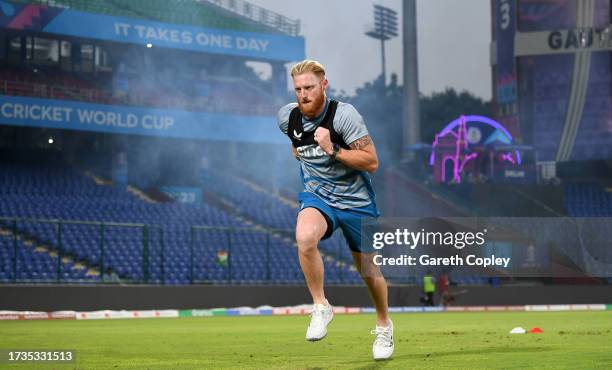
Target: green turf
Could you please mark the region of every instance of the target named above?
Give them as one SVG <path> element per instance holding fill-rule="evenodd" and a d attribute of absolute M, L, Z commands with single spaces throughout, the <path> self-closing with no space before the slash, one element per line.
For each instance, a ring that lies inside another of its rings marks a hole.
<path fill-rule="evenodd" d="M 81 321 L 38 321 L 0 322 L 0 349 L 76 349 L 77 362 L 73 365 L 36 367 L 43 368 L 113 369 L 138 368 L 162 369 L 245 368 L 470 368 L 565 368 L 569 369 L 600 368 L 612 369 L 612 311 L 599 312 L 423 313 L 394 315 L 396 347 L 393 360 L 378 362 L 371 361 L 372 326 L 374 317 L 370 315 L 336 315 L 329 328 L 329 334 L 322 342 L 310 343 L 304 340 L 308 316 L 242 317 L 218 317 Z M 540 326 L 545 334 L 509 335 L 509 330 L 516 326 L 528 328 Z M 32 364 L 20 364 L 9 368 L 33 368 Z"/>

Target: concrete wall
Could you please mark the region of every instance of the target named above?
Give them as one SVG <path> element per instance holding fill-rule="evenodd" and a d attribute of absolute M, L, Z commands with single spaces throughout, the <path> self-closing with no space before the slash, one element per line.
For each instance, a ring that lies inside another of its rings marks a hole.
<path fill-rule="evenodd" d="M 0 310 L 21 310 L 44 311 L 69 310 L 83 311 L 109 309 L 113 310 L 128 309 L 183 309 L 269 305 L 274 306 L 296 305 L 311 302 L 306 286 L 210 286 L 202 285 L 170 287 L 166 286 L 54 286 L 0 285 Z M 534 287 L 467 287 L 455 290 L 467 290 L 456 296 L 455 305 L 499 305 L 612 303 L 612 285 L 601 286 L 587 285 L 558 285 Z M 336 305 L 366 307 L 372 305 L 365 287 L 346 287 L 336 286 L 326 288 L 326 294 L 331 303 Z M 420 294 L 417 286 L 395 286 L 389 288 L 389 305 L 394 306 L 418 306 Z"/>

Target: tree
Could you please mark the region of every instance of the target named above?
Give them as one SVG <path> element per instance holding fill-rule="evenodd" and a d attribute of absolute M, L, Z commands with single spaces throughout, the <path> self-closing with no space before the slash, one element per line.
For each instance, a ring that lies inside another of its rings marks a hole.
<path fill-rule="evenodd" d="M 368 125 L 371 135 L 376 142 L 379 155 L 385 159 L 384 163 L 389 163 L 400 158 L 402 153 L 403 138 L 402 115 L 402 105 L 403 87 L 398 85 L 397 75 L 392 74 L 390 84 L 383 88 L 381 76 L 372 82 L 367 82 L 361 87 L 357 89 L 354 96 L 348 96 L 331 89 L 331 97 L 353 104 L 361 114 Z M 433 93 L 429 96 L 420 96 L 421 142 L 432 143 L 436 134 L 443 129 L 445 125 L 462 115 L 479 115 L 492 116 L 491 103 L 483 100 L 466 91 L 458 93 L 453 88 L 448 88 L 443 92 Z"/>
<path fill-rule="evenodd" d="M 462 115 L 478 115 L 491 116 L 492 112 L 490 102 L 486 102 L 466 91 L 458 93 L 452 88 L 447 88 L 444 92 L 438 93 L 433 93 L 429 96 L 420 96 L 420 103 L 421 133 L 421 142 L 432 143 L 435 138 L 435 134 L 439 132 L 450 122 Z"/>
<path fill-rule="evenodd" d="M 337 94 L 335 90 L 331 89 L 331 95 L 339 100 L 352 104 L 360 112 L 368 126 L 371 136 L 376 144 L 378 153 L 382 163 L 390 163 L 394 160 L 398 160 L 401 154 L 402 138 L 402 88 L 397 85 L 397 75 L 393 74 L 389 85 L 385 87 L 382 86 L 382 76 L 371 82 L 367 82 L 361 87 L 356 89 L 354 96 L 344 96 Z"/>

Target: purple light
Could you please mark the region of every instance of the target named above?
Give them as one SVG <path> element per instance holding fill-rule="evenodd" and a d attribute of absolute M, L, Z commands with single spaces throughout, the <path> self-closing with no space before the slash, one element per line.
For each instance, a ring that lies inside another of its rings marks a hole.
<path fill-rule="evenodd" d="M 468 161 L 473 159 L 477 157 L 478 153 L 469 153 L 463 160 L 461 164 L 458 168 L 455 169 L 456 172 L 454 174 L 456 183 L 461 183 L 461 179 L 460 175 L 463 170 L 465 165 Z"/>
<path fill-rule="evenodd" d="M 515 160 L 512 157 L 512 153 L 502 153 L 501 157 L 503 161 L 504 160 L 505 160 L 513 164 L 516 164 Z"/>
<path fill-rule="evenodd" d="M 434 142 L 432 144 L 432 150 L 430 156 L 429 162 L 430 166 L 433 166 L 435 161 L 435 148 L 438 144 L 439 136 L 438 132 L 435 136 Z"/>
<path fill-rule="evenodd" d="M 453 160 L 453 166 L 454 168 L 454 163 L 453 156 L 451 155 L 445 155 L 442 161 L 442 166 L 441 173 L 442 181 L 445 182 L 446 180 L 446 173 L 444 170 L 446 166 L 445 165 L 446 162 L 449 158 L 452 162 Z M 454 177 L 454 174 L 453 175 Z"/>
<path fill-rule="evenodd" d="M 465 122 L 479 122 L 483 123 L 488 124 L 501 131 L 512 141 L 513 140 L 512 135 L 508 132 L 506 128 L 497 122 L 489 118 L 484 116 L 474 115 L 468 116 L 462 116 L 448 124 L 439 134 L 441 136 L 445 136 L 449 131 L 453 130 L 456 126 L 460 125 L 463 117 Z"/>
<path fill-rule="evenodd" d="M 445 155 L 443 161 L 443 165 L 449 158 L 453 163 L 453 180 L 458 183 L 462 182 L 460 175 L 468 161 L 469 161 L 477 157 L 477 153 L 471 153 L 462 157 L 462 151 L 468 149 L 467 134 L 467 127 L 465 117 L 461 116 L 459 119 L 459 127 L 456 133 L 452 131 L 448 131 L 443 134 L 436 134 L 435 140 L 432 146 L 432 156 L 430 156 L 430 164 L 432 164 L 435 159 L 434 154 L 434 150 L 438 143 L 439 137 L 450 133 L 456 138 L 455 145 L 455 151 L 454 155 Z M 444 172 L 445 165 L 442 168 L 442 178 L 445 182 L 445 170 Z"/>
<path fill-rule="evenodd" d="M 477 157 L 478 153 L 472 153 L 462 156 L 461 152 L 468 149 L 467 132 L 467 122 L 480 122 L 491 126 L 503 133 L 511 141 L 513 140 L 512 136 L 504 126 L 494 120 L 484 116 L 475 115 L 465 116 L 463 115 L 446 125 L 441 132 L 436 134 L 432 145 L 432 149 L 429 160 L 430 167 L 435 164 L 435 150 L 439 143 L 440 138 L 450 134 L 456 138 L 455 145 L 455 151 L 454 155 L 445 155 L 442 162 L 441 173 L 442 181 L 446 181 L 445 174 L 445 167 L 444 163 L 450 158 L 453 162 L 453 180 L 460 184 L 461 180 L 461 173 L 464 169 L 467 162 Z M 516 149 L 516 162 L 512 156 L 512 152 L 502 154 L 502 160 L 506 160 L 512 164 L 521 163 L 520 153 Z M 457 131 L 452 131 L 457 127 Z"/>

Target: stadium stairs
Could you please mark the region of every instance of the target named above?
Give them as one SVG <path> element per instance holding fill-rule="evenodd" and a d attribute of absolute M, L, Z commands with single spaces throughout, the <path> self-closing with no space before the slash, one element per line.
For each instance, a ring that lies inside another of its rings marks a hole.
<path fill-rule="evenodd" d="M 588 222 L 582 225 L 582 234 L 585 239 L 586 250 L 584 254 L 584 264 L 598 276 L 608 276 L 607 283 L 612 283 L 612 259 L 612 250 L 609 246 L 609 238 L 607 234 L 612 228 L 612 221 L 608 218 L 612 217 L 612 183 L 599 179 L 587 179 L 580 181 L 568 181 L 564 187 L 564 204 L 567 214 L 578 219 L 589 217 Z M 597 229 L 589 231 L 593 227 Z"/>
<path fill-rule="evenodd" d="M 19 269 L 27 269 L 31 266 L 46 266 L 33 269 L 38 275 L 27 273 L 18 275 L 19 280 L 57 281 L 49 268 L 50 254 L 56 251 L 67 258 L 71 258 L 78 270 L 62 269 L 61 281 L 66 282 L 80 282 L 87 279 L 95 281 L 94 275 L 83 278 L 81 264 L 88 271 L 97 268 L 103 270 L 110 266 L 126 282 L 139 282 L 177 284 L 208 283 L 255 284 L 259 283 L 302 284 L 303 279 L 292 234 L 281 230 L 269 233 L 270 227 L 285 228 L 295 219 L 295 211 L 275 199 L 267 199 L 267 208 L 262 214 L 251 206 L 260 204 L 263 195 L 240 183 L 226 190 L 236 192 L 233 204 L 241 209 L 241 219 L 208 204 L 189 205 L 145 201 L 129 192 L 120 190 L 99 178 L 87 175 L 61 164 L 42 163 L 35 165 L 12 161 L 0 165 L 0 215 L 19 218 L 16 231 L 22 236 L 19 240 L 33 240 L 36 248 L 47 245 L 47 258 L 38 264 L 31 259 L 18 259 Z M 349 266 L 331 254 L 325 257 L 327 280 L 331 283 L 353 284 L 360 282 L 358 275 Z M 3 267 L 0 280 L 12 279 L 12 240 L 9 234 L 3 238 Z M 61 237 L 58 238 L 57 223 L 34 222 L 27 219 L 72 220 L 61 224 Z M 230 251 L 231 267 L 218 262 L 218 252 Z M 28 253 L 28 248 L 19 242 L 19 254 Z M 192 230 L 192 225 L 204 225 L 211 228 Z M 233 182 L 220 176 L 217 181 Z M 193 266 L 189 259 L 193 248 Z M 9 222 L 3 228 L 10 228 Z"/>
<path fill-rule="evenodd" d="M 204 183 L 208 193 L 224 204 L 229 205 L 233 213 L 242 220 L 270 232 L 273 237 L 279 237 L 293 249 L 297 247 L 293 235 L 298 207 L 296 203 L 269 191 L 256 182 L 235 174 L 206 171 Z M 320 243 L 320 250 L 326 265 L 326 281 L 333 283 L 357 284 L 361 283 L 361 279 L 353 265 L 352 256 L 344 240 L 339 231 L 331 238 Z"/>
<path fill-rule="evenodd" d="M 580 224 L 567 217 L 604 217 L 612 214 L 612 189 L 606 189 L 594 183 L 568 184 L 564 187 L 547 185 L 469 184 L 458 184 L 448 185 L 426 184 L 419 176 L 411 174 L 408 168 L 402 166 L 386 170 L 386 182 L 390 187 L 386 193 L 393 198 L 386 199 L 387 215 L 402 217 L 503 217 L 506 224 L 513 224 L 512 220 L 534 218 L 534 222 L 516 221 L 516 230 L 528 230 L 529 235 L 537 235 L 543 240 L 554 241 L 554 250 L 550 250 L 552 260 L 567 261 L 571 265 L 580 267 L 581 271 L 589 271 L 584 276 L 571 279 L 557 279 L 558 282 L 585 283 L 597 283 L 602 279 L 595 279 L 588 276 L 609 276 L 612 272 L 612 251 L 595 253 L 584 240 L 585 230 L 580 231 Z M 452 280 L 460 284 L 486 283 L 486 279 L 478 278 L 473 279 L 456 276 L 451 276 Z M 548 225 L 553 229 L 530 230 L 536 226 L 538 219 L 554 219 L 559 220 Z"/>
<path fill-rule="evenodd" d="M 10 222 L 2 222 L 0 229 L 0 245 L 5 246 L 0 251 L 0 282 L 11 282 L 15 281 L 26 282 L 54 281 L 67 280 L 74 282 L 91 282 L 99 279 L 99 271 L 97 267 L 90 265 L 87 261 L 79 259 L 71 254 L 62 254 L 58 267 L 58 260 L 59 250 L 41 242 L 36 235 L 30 235 L 27 230 L 15 232 Z M 13 264 L 15 252 L 17 256 L 17 263 Z"/>

